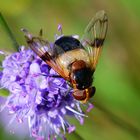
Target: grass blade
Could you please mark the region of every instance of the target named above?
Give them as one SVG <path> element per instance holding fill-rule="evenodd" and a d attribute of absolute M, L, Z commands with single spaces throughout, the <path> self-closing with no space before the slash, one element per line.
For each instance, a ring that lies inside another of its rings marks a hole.
<path fill-rule="evenodd" d="M 19 46 L 12 32 L 9 27 L 2 14 L 1 12 L 0 15 L 0 24 L 4 30 L 6 32 L 12 43 L 15 50 L 16 49 L 18 51 Z"/>

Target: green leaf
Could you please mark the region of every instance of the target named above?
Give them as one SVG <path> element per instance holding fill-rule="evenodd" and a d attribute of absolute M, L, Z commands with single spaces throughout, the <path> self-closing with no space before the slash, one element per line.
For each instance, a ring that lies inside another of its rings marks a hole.
<path fill-rule="evenodd" d="M 1 89 L 0 92 L 0 96 L 5 97 L 9 96 L 9 92 L 7 90 L 3 89 Z"/>

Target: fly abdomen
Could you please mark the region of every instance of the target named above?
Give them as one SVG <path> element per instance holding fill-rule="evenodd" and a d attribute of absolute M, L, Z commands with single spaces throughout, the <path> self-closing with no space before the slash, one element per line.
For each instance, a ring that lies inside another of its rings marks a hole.
<path fill-rule="evenodd" d="M 64 52 L 71 51 L 75 49 L 82 48 L 82 46 L 79 40 L 75 38 L 74 38 L 71 36 L 64 36 L 59 39 L 55 41 L 54 48 L 54 54 L 56 55 L 60 55 L 64 53 Z"/>

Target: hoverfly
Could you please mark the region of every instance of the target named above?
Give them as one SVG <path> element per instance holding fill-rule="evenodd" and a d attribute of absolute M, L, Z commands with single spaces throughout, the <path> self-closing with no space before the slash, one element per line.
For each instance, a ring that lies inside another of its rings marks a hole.
<path fill-rule="evenodd" d="M 72 36 L 60 36 L 54 43 L 53 48 L 48 41 L 45 41 L 40 38 L 42 37 L 33 37 L 29 35 L 26 31 L 23 32 L 27 33 L 25 35 L 28 44 L 31 49 L 44 61 L 51 67 L 63 78 L 70 83 L 73 89 L 74 89 L 73 96 L 76 100 L 81 101 L 85 103 L 94 95 L 95 91 L 95 86 L 92 86 L 93 80 L 93 75 L 95 71 L 98 60 L 106 35 L 108 24 L 108 19 L 106 13 L 103 11 L 99 11 L 95 16 L 90 22 L 86 28 L 83 36 L 81 40 L 80 41 L 74 37 Z"/>

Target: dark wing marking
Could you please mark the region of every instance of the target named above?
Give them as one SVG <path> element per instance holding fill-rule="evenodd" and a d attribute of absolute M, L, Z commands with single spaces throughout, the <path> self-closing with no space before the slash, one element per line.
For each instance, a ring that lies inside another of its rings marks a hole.
<path fill-rule="evenodd" d="M 39 37 L 33 37 L 30 33 L 29 34 L 27 30 L 23 29 L 23 31 L 24 31 L 27 42 L 30 48 L 43 60 L 51 67 L 61 76 L 66 80 L 70 81 L 69 80 L 69 76 L 64 74 L 64 73 L 61 68 L 62 67 L 59 67 L 55 61 L 55 60 L 52 55 L 52 49 L 49 42 L 47 41 L 45 41 Z"/>
<path fill-rule="evenodd" d="M 98 11 L 100 12 L 96 13 L 95 17 L 93 17 L 93 18 L 88 25 L 85 30 L 84 34 L 82 38 L 81 43 L 85 48 L 88 52 L 90 59 L 90 60 L 92 64 L 92 69 L 95 69 L 97 64 L 100 53 L 106 36 L 108 26 L 108 22 L 107 13 L 106 15 L 105 11 Z"/>

